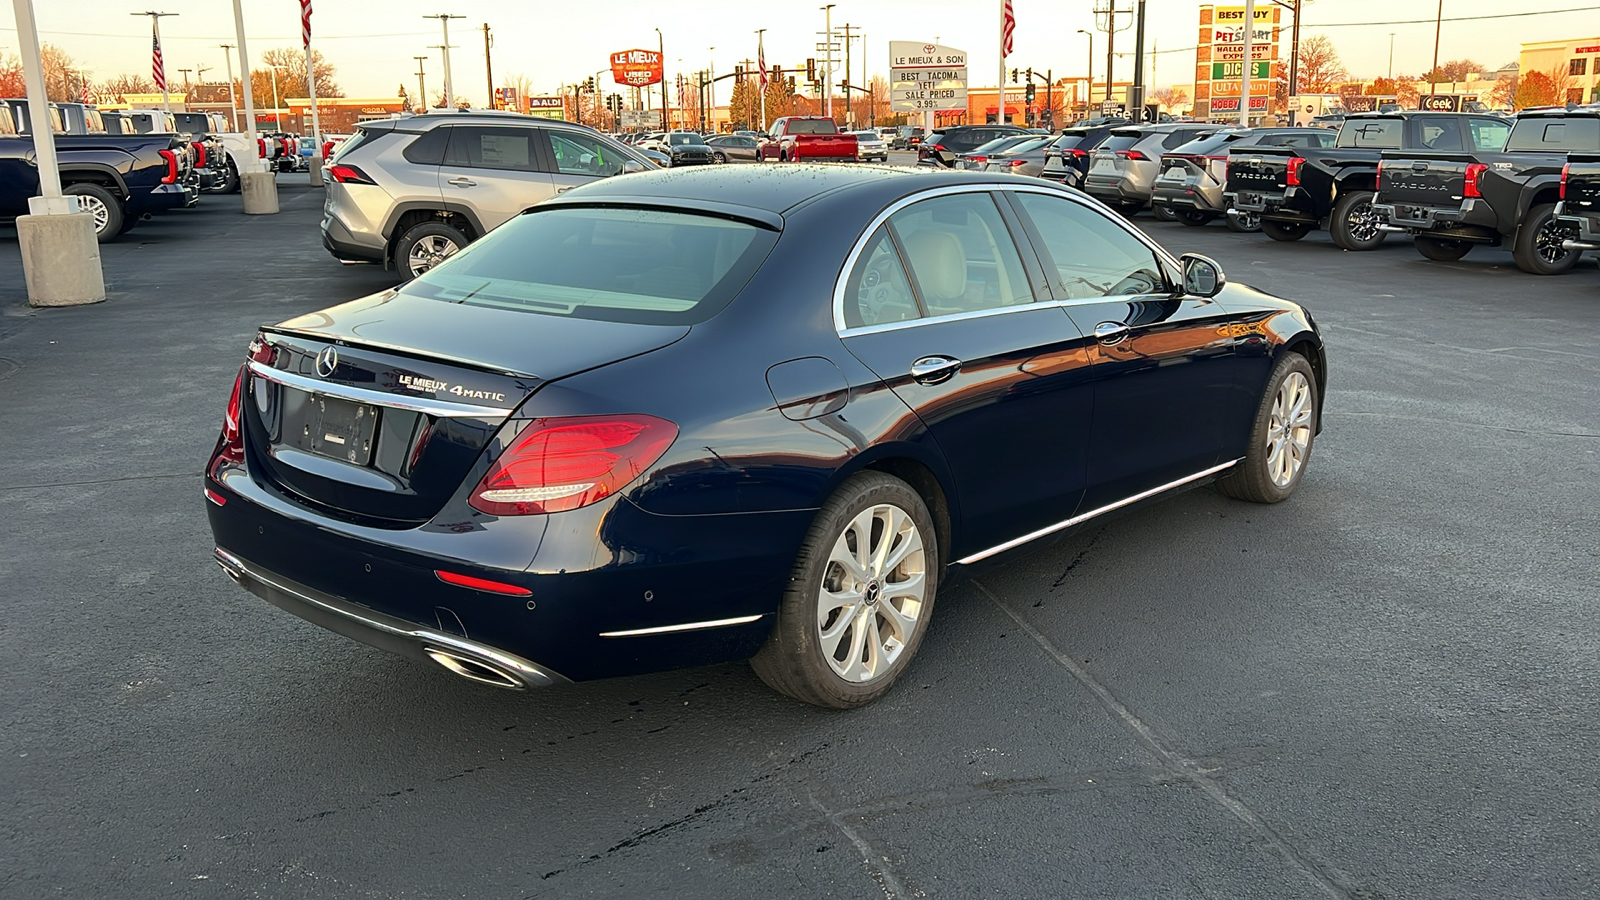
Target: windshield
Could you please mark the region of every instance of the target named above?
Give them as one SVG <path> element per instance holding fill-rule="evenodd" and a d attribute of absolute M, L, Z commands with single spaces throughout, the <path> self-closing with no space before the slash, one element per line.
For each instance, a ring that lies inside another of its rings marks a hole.
<path fill-rule="evenodd" d="M 751 277 L 777 239 L 774 232 L 732 220 L 663 210 L 567 207 L 534 211 L 515 218 L 402 288 L 400 293 L 447 302 L 507 309 L 530 313 L 645 324 L 689 324 L 702 321 L 722 309 Z"/>
<path fill-rule="evenodd" d="M 1405 120 L 1400 118 L 1362 118 L 1346 120 L 1340 127 L 1335 146 L 1341 148 L 1401 149 Z"/>
<path fill-rule="evenodd" d="M 700 144 L 705 141 L 699 134 L 691 133 L 675 133 L 670 136 L 669 142 L 671 146 L 676 146 L 694 144 Z"/>
<path fill-rule="evenodd" d="M 822 120 L 791 120 L 787 125 L 787 133 L 792 135 L 805 134 L 838 134 L 837 126 L 832 120 L 824 119 Z"/>

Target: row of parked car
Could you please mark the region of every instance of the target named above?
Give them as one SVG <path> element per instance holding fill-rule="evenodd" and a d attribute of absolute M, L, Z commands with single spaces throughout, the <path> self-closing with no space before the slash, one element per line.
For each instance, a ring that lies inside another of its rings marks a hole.
<path fill-rule="evenodd" d="M 92 105 L 65 102 L 49 104 L 49 129 L 54 133 L 63 193 L 77 196 L 80 208 L 94 216 L 97 239 L 106 243 L 154 216 L 197 205 L 201 194 L 238 192 L 240 171 L 260 170 L 293 171 L 306 169 L 336 141 L 329 140 L 319 149 L 313 139 L 281 132 L 263 134 L 252 147 L 247 136 L 230 128 L 226 117 L 216 113 L 143 110 L 102 111 Z M 40 192 L 27 100 L 15 98 L 0 100 L 0 222 L 28 213 L 28 200 Z"/>
<path fill-rule="evenodd" d="M 645 132 L 612 135 L 616 139 L 649 155 L 662 166 L 735 163 L 825 161 L 887 162 L 890 145 L 884 135 L 873 129 L 844 131 L 829 117 L 793 116 L 777 119 L 766 131 L 740 130 L 725 134 L 705 135 L 693 131 Z"/>
<path fill-rule="evenodd" d="M 1049 135 L 1005 125 L 961 126 L 930 134 L 919 149 L 919 164 L 1006 172 L 1044 178 L 1076 186 L 1130 216 L 1149 207 L 1157 218 L 1198 226 L 1222 218 L 1234 231 L 1261 231 L 1275 241 L 1294 241 L 1324 227 L 1337 247 L 1351 251 L 1372 250 L 1392 234 L 1409 235 L 1421 256 L 1442 262 L 1460 259 L 1477 246 L 1507 246 L 1521 269 L 1544 276 L 1569 271 L 1583 253 L 1600 247 L 1600 105 L 1528 110 L 1510 118 L 1494 114 L 1400 111 L 1345 116 L 1337 130 L 1297 127 L 1234 128 L 1194 122 L 1085 125 Z"/>

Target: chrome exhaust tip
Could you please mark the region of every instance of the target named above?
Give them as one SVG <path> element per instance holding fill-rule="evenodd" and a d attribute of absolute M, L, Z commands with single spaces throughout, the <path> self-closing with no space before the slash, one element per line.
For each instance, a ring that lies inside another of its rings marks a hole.
<path fill-rule="evenodd" d="M 519 678 L 502 668 L 484 660 L 470 657 L 455 652 L 427 646 L 424 651 L 429 658 L 439 665 L 457 676 L 479 683 L 511 690 L 521 690 L 526 687 L 525 683 Z"/>

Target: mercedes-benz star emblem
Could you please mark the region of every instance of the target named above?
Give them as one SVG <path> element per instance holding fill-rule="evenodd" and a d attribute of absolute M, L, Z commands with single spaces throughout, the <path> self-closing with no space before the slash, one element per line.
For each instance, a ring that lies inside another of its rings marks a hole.
<path fill-rule="evenodd" d="M 316 357 L 315 365 L 318 375 L 324 378 L 331 377 L 339 364 L 337 348 L 331 346 L 320 351 Z"/>

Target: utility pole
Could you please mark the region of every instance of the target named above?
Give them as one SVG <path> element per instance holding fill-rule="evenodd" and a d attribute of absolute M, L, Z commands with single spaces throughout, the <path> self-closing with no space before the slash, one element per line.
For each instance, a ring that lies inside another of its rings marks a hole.
<path fill-rule="evenodd" d="M 231 121 L 235 130 L 240 130 L 238 115 L 238 108 L 231 65 L 231 54 L 226 51 L 231 51 L 235 45 L 223 43 L 217 46 L 225 50 L 225 62 L 227 67 L 228 87 L 230 99 Z"/>
<path fill-rule="evenodd" d="M 712 109 L 715 104 L 714 89 L 714 46 L 708 48 L 708 63 L 709 67 L 705 75 L 706 89 L 705 114 L 703 118 L 714 126 L 714 121 Z M 702 133 L 704 133 L 706 125 L 702 125 Z"/>
<path fill-rule="evenodd" d="M 462 19 L 466 16 L 441 13 L 421 16 L 425 18 L 438 19 L 441 23 L 443 35 L 443 41 L 439 48 L 442 52 L 444 92 L 445 109 L 454 109 L 454 103 L 449 52 L 450 48 L 448 34 L 448 21 L 452 19 Z"/>
<path fill-rule="evenodd" d="M 1443 0 L 1439 0 L 1436 22 L 1436 33 L 1432 67 L 1429 73 L 1430 97 L 1436 96 L 1437 92 L 1438 60 L 1442 27 L 1442 14 Z"/>
<path fill-rule="evenodd" d="M 826 57 L 826 64 L 824 80 L 825 115 L 831 118 L 833 114 L 832 105 L 833 39 L 833 31 L 831 25 L 831 10 L 837 5 L 831 3 L 821 8 L 825 13 L 825 27 L 824 38 Z"/>
<path fill-rule="evenodd" d="M 490 52 L 492 45 L 491 29 L 489 23 L 484 23 L 482 27 L 484 34 L 484 46 L 488 95 L 491 110 L 500 107 L 495 99 L 492 69 L 491 56 Z"/>
<path fill-rule="evenodd" d="M 204 72 L 215 68 L 213 67 L 197 66 L 195 67 L 196 77 L 196 81 L 195 82 L 197 86 L 202 86 L 205 84 L 204 79 Z"/>
<path fill-rule="evenodd" d="M 1088 39 L 1087 72 L 1086 78 L 1088 89 L 1085 95 L 1084 101 L 1086 105 L 1085 112 L 1087 118 L 1088 106 L 1092 103 L 1093 71 L 1094 54 L 1093 49 L 1093 32 L 1078 28 L 1077 33 L 1085 34 Z"/>
<path fill-rule="evenodd" d="M 1144 122 L 1144 101 L 1145 93 L 1144 70 L 1144 59 L 1146 16 L 1146 0 L 1136 0 L 1136 25 L 1135 68 L 1129 103 L 1133 123 Z"/>
<path fill-rule="evenodd" d="M 1388 77 L 1391 82 L 1393 79 L 1393 58 L 1395 33 L 1391 32 L 1390 37 L 1389 59 L 1388 66 Z"/>
<path fill-rule="evenodd" d="M 159 61 L 159 78 L 163 99 L 163 107 L 166 112 L 171 113 L 170 96 L 165 76 L 164 55 L 161 45 L 159 26 L 159 21 L 161 17 L 175 16 L 180 14 L 151 11 L 140 13 L 129 13 L 134 16 L 147 16 L 151 18 L 153 31 L 154 55 L 153 62 Z"/>
<path fill-rule="evenodd" d="M 190 88 L 190 82 L 189 73 L 194 70 L 191 68 L 179 68 L 178 71 L 184 75 L 184 84 L 186 95 Z"/>
<path fill-rule="evenodd" d="M 1096 29 L 1107 33 L 1107 58 L 1105 88 L 1105 102 L 1111 103 L 1114 84 L 1114 62 L 1115 56 L 1114 45 L 1115 33 L 1117 29 L 1116 18 L 1119 14 L 1131 13 L 1131 10 L 1116 10 L 1116 0 L 1106 0 L 1106 8 L 1094 8 L 1096 20 Z M 1105 16 L 1103 24 L 1099 18 Z"/>
<path fill-rule="evenodd" d="M 246 215 L 277 214 L 279 210 L 275 176 L 259 162 L 249 170 L 239 172 L 243 210 Z M 237 48 L 241 65 L 240 76 L 245 103 L 246 134 L 250 146 L 259 146 L 249 56 L 240 0 L 232 0 L 236 32 Z"/>
<path fill-rule="evenodd" d="M 429 106 L 429 102 L 426 94 L 425 85 L 425 79 L 424 62 L 428 57 L 424 55 L 412 57 L 418 62 L 418 70 L 415 74 L 418 76 L 419 94 L 420 102 L 422 109 L 426 110 Z"/>
<path fill-rule="evenodd" d="M 852 26 L 847 23 L 840 27 L 844 37 L 843 46 L 845 57 L 845 75 L 843 83 L 846 103 L 846 122 L 849 127 L 854 127 L 854 122 L 850 92 L 851 67 L 850 58 L 851 53 L 850 48 Z"/>
<path fill-rule="evenodd" d="M 658 52 L 663 70 L 660 90 L 662 99 L 661 116 L 661 125 L 663 133 L 668 131 L 668 110 L 670 102 L 669 93 L 669 83 L 665 69 L 664 38 L 660 29 L 656 28 L 658 35 Z"/>

